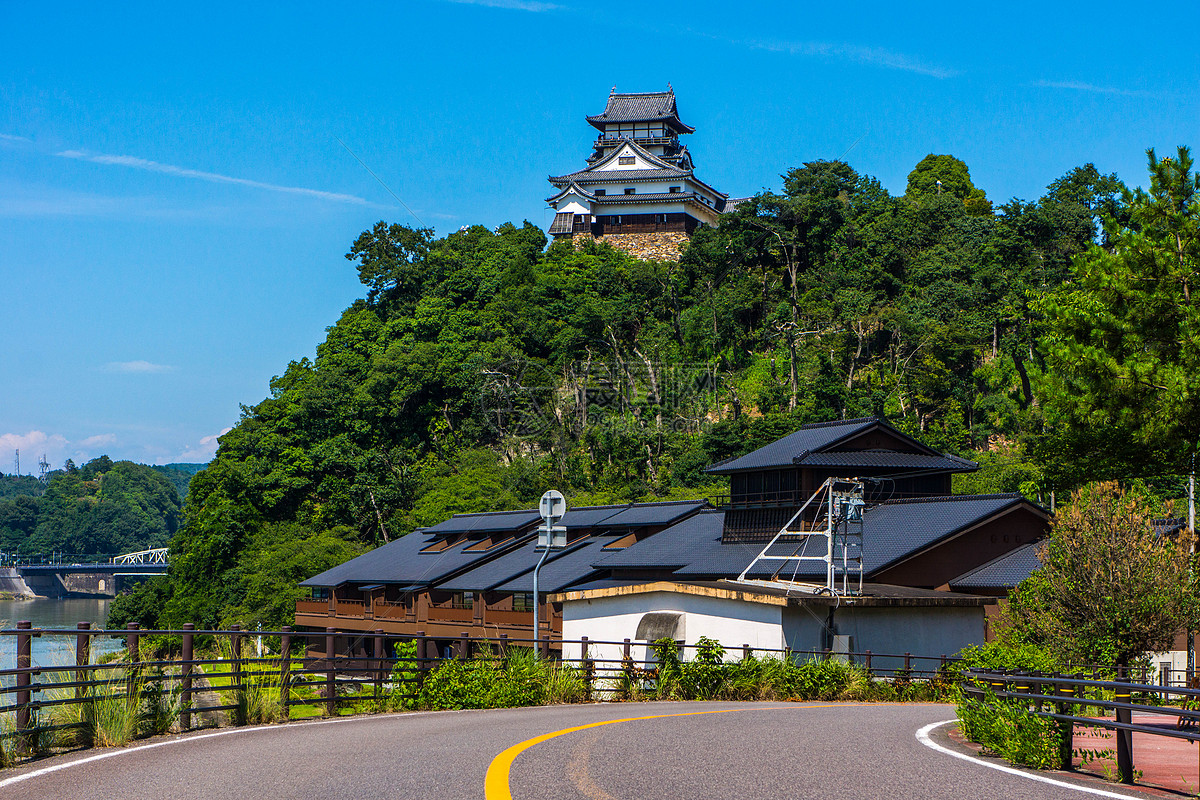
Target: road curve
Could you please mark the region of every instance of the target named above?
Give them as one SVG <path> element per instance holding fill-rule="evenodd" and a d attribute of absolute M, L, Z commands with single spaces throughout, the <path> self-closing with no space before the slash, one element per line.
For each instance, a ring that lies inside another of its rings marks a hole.
<path fill-rule="evenodd" d="M 0 796 L 7 800 L 150 798 L 157 800 L 238 800 L 294 798 L 329 800 L 394 800 L 398 798 L 484 798 L 486 776 L 491 800 L 507 787 L 514 798 L 614 800 L 657 798 L 753 798 L 840 797 L 947 800 L 1089 797 L 1062 786 L 1048 785 L 955 758 L 921 744 L 914 735 L 923 725 L 953 717 L 953 707 L 932 704 L 626 703 L 496 710 L 385 715 L 228 730 L 159 739 L 142 746 L 58 756 L 0 774 Z M 573 731 L 515 748 L 535 737 L 611 720 L 627 720 Z M 517 750 L 509 768 L 496 758 L 508 749 Z"/>

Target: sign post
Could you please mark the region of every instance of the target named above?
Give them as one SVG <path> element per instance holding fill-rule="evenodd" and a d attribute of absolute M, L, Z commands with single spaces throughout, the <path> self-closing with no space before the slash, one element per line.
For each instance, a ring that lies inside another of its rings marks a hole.
<path fill-rule="evenodd" d="M 566 548 L 566 528 L 555 524 L 565 515 L 567 508 L 564 496 L 556 490 L 549 490 L 543 494 L 538 507 L 545 524 L 539 529 L 537 549 L 542 550 L 542 554 L 533 572 L 533 636 L 535 653 L 540 639 L 539 614 L 540 608 L 539 573 L 542 566 L 551 550 Z"/>

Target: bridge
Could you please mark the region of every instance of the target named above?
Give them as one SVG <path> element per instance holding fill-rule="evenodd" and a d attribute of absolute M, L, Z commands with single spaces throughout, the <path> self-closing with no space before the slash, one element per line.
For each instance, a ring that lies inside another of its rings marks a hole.
<path fill-rule="evenodd" d="M 40 562 L 16 563 L 15 570 L 32 592 L 40 596 L 59 598 L 70 597 L 112 597 L 128 585 L 166 572 L 168 568 L 168 548 L 156 548 L 113 556 L 109 561 L 95 561 L 71 560 L 60 555 L 39 559 Z"/>

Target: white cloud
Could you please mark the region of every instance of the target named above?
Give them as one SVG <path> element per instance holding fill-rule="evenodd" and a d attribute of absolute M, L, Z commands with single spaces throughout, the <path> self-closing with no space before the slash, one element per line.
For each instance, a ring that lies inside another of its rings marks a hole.
<path fill-rule="evenodd" d="M 0 434 L 0 463 L 4 464 L 4 470 L 13 468 L 15 460 L 15 451 L 19 450 L 22 454 L 21 474 L 36 473 L 37 461 L 42 455 L 59 454 L 69 446 L 68 439 L 58 434 L 48 434 L 39 430 L 33 430 L 22 434 L 14 433 Z"/>
<path fill-rule="evenodd" d="M 117 443 L 117 438 L 115 434 L 108 433 L 90 436 L 76 443 L 76 447 L 88 449 L 111 445 Z"/>
<path fill-rule="evenodd" d="M 501 9 L 534 12 L 540 12 L 556 10 L 562 8 L 559 4 L 540 2 L 536 0 L 445 0 L 457 4 L 477 5 Z"/>
<path fill-rule="evenodd" d="M 1154 96 L 1152 92 L 1122 89 L 1114 87 L 1101 86 L 1079 81 L 1057 81 L 1039 80 L 1034 85 L 1039 87 L 1071 90 L 1092 93 L 1128 96 L 1139 96 L 1143 97 Z"/>
<path fill-rule="evenodd" d="M 0 141 L 4 141 L 22 143 L 32 143 L 32 140 L 26 137 L 0 133 Z"/>
<path fill-rule="evenodd" d="M 177 461 L 185 463 L 206 463 L 212 460 L 217 449 L 219 437 L 230 431 L 231 427 L 226 427 L 217 434 L 202 437 L 197 444 L 197 446 L 186 449 L 179 454 Z"/>
<path fill-rule="evenodd" d="M 810 41 L 732 40 L 726 40 L 734 44 L 774 52 L 784 53 L 795 56 L 820 57 L 845 60 L 866 65 L 911 72 L 940 79 L 950 78 L 959 75 L 958 71 L 926 63 L 908 55 L 881 48 L 842 43 Z M 711 35 L 711 38 L 724 38 Z"/>
<path fill-rule="evenodd" d="M 104 366 L 104 370 L 109 372 L 132 373 L 160 373 L 174 370 L 174 367 L 167 365 L 157 364 L 143 360 L 136 360 L 124 362 L 110 362 Z"/>
<path fill-rule="evenodd" d="M 181 167 L 131 156 L 103 154 L 94 154 L 78 150 L 66 150 L 53 154 L 59 157 L 85 161 L 93 163 L 126 167 L 175 176 L 212 182 L 232 184 L 270 191 L 300 195 L 338 202 L 360 205 L 369 205 L 368 201 L 357 196 L 299 187 L 285 186 Z"/>

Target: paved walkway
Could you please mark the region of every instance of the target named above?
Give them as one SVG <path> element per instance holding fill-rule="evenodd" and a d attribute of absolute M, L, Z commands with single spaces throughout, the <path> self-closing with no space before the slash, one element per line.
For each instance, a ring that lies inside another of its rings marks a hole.
<path fill-rule="evenodd" d="M 1170 792 L 1193 796 L 1200 792 L 1200 747 L 1186 740 L 1143 733 L 1133 733 L 1133 760 L 1135 771 L 1140 771 L 1139 784 L 1164 789 Z M 1115 749 L 1114 731 L 1095 728 L 1076 727 L 1074 747 L 1078 749 L 1096 750 Z M 1134 714 L 1134 723 L 1161 727 L 1166 730 L 1175 731 L 1175 717 L 1143 714 Z M 1107 777 L 1116 775 L 1115 755 L 1114 758 L 1088 764 L 1080 770 Z"/>

